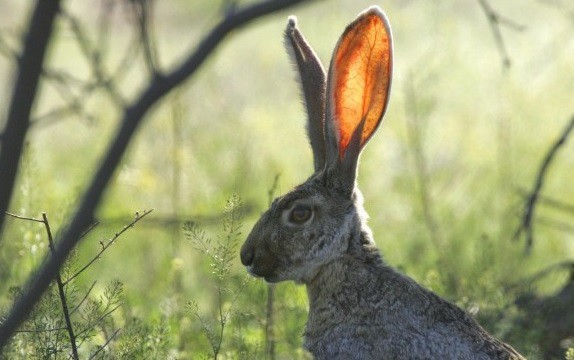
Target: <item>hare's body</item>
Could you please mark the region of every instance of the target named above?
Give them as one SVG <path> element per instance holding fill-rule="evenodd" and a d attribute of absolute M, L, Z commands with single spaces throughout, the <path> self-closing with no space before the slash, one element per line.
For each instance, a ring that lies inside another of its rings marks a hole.
<path fill-rule="evenodd" d="M 420 286 L 411 279 L 399 273 L 382 262 L 376 249 L 366 246 L 360 256 L 349 254 L 323 266 L 316 276 L 307 286 L 310 308 L 305 334 L 305 347 L 318 359 L 521 359 L 520 355 L 507 345 L 491 337 L 468 315 L 459 308 Z"/>
<path fill-rule="evenodd" d="M 251 274 L 262 277 L 269 282 L 292 280 L 306 285 L 310 303 L 309 316 L 305 333 L 305 347 L 318 359 L 522 359 L 520 355 L 509 346 L 490 336 L 465 312 L 384 264 L 374 244 L 362 204 L 362 196 L 356 185 L 356 171 L 361 150 L 377 128 L 385 112 L 391 82 L 392 62 L 392 42 L 388 21 L 380 9 L 372 6 L 346 28 L 334 52 L 328 76 L 314 53 L 296 27 L 295 19 L 290 17 L 286 33 L 286 42 L 299 71 L 309 118 L 308 133 L 314 156 L 315 172 L 308 180 L 287 194 L 275 200 L 254 227 L 241 250 L 241 260 Z"/>

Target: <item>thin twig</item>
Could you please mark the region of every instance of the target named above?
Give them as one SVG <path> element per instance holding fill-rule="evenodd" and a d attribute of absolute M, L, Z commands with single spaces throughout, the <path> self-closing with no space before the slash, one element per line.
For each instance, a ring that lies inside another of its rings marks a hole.
<path fill-rule="evenodd" d="M 538 197 L 538 201 L 540 205 L 545 205 L 558 210 L 570 213 L 574 213 L 574 204 L 570 204 L 547 196 L 539 195 Z M 528 198 L 529 194 L 526 190 L 521 188 L 517 190 L 524 198 Z"/>
<path fill-rule="evenodd" d="M 38 329 L 21 329 L 14 332 L 16 333 L 38 333 L 49 332 L 62 331 L 68 329 L 65 327 L 58 327 L 58 328 Z"/>
<path fill-rule="evenodd" d="M 103 253 L 125 232 L 132 227 L 138 222 L 153 211 L 153 209 L 149 210 L 144 210 L 142 214 L 136 213 L 135 219 L 126 225 L 110 239 L 106 242 L 101 242 L 102 246 L 99 252 L 85 265 L 77 271 L 64 282 L 64 285 L 66 285 L 78 276 L 88 268 L 96 261 L 100 258 Z"/>
<path fill-rule="evenodd" d="M 570 222 L 563 221 L 557 220 L 547 217 L 539 216 L 536 221 L 538 225 L 546 226 L 559 231 L 567 233 L 574 233 L 574 225 Z"/>
<path fill-rule="evenodd" d="M 541 270 L 525 279 L 519 281 L 519 282 L 509 285 L 508 288 L 511 289 L 528 286 L 536 282 L 545 277 L 549 274 L 555 271 L 565 269 L 572 269 L 574 266 L 574 261 L 561 261 L 561 262 L 551 265 Z"/>
<path fill-rule="evenodd" d="M 508 69 L 511 65 L 511 61 L 507 51 L 505 43 L 501 33 L 500 25 L 504 25 L 510 28 L 518 31 L 522 31 L 525 27 L 507 18 L 500 15 L 499 13 L 495 12 L 487 0 L 477 0 L 480 6 L 487 18 L 495 41 L 502 59 L 504 69 Z"/>
<path fill-rule="evenodd" d="M 78 44 L 84 56 L 89 62 L 94 75 L 97 80 L 97 84 L 103 85 L 114 104 L 120 108 L 125 106 L 126 102 L 121 93 L 115 86 L 113 81 L 109 81 L 110 78 L 104 69 L 102 64 L 100 52 L 96 49 L 93 46 L 77 18 L 67 11 L 62 10 L 62 15 L 65 20 L 67 20 Z"/>
<path fill-rule="evenodd" d="M 106 318 L 123 305 L 119 304 L 107 312 L 103 314 L 97 319 L 89 324 L 81 331 L 76 334 L 79 337 L 86 333 L 86 332 L 90 330 L 100 323 Z"/>
<path fill-rule="evenodd" d="M 103 0 L 101 3 L 102 7 L 100 12 L 98 16 L 98 27 L 96 45 L 98 49 L 101 56 L 105 57 L 108 51 L 109 47 L 109 40 L 113 37 L 110 34 L 111 27 L 110 25 L 114 9 L 117 3 L 113 0 Z"/>
<path fill-rule="evenodd" d="M 140 43 L 143 44 L 143 52 L 145 63 L 149 72 L 152 77 L 156 76 L 159 70 L 158 65 L 158 57 L 151 25 L 151 13 L 153 10 L 153 1 L 149 0 L 131 0 L 132 8 L 136 18 L 140 36 Z"/>
<path fill-rule="evenodd" d="M 5 212 L 6 215 L 11 217 L 23 220 L 31 221 L 35 222 L 44 223 L 44 221 L 45 220 L 28 217 L 23 216 L 7 212 Z"/>
<path fill-rule="evenodd" d="M 194 214 L 174 216 L 169 215 L 165 216 L 158 214 L 151 218 L 147 219 L 145 223 L 138 225 L 141 227 L 157 227 L 161 228 L 170 227 L 176 227 L 181 228 L 181 225 L 189 222 L 195 224 L 201 224 L 208 225 L 219 224 L 224 216 L 224 215 L 217 213 L 212 214 Z M 107 226 L 117 226 L 125 221 L 124 217 L 119 216 L 117 217 L 103 218 L 99 220 L 100 223 Z M 241 211 L 245 214 L 249 215 L 255 212 L 257 208 L 254 204 L 246 204 L 241 207 Z"/>
<path fill-rule="evenodd" d="M 71 320 L 65 292 L 64 285 L 62 281 L 59 271 L 56 276 L 56 280 L 61 304 L 64 317 L 66 324 L 66 328 L 69 336 L 73 359 L 79 360 L 78 349 L 77 350 L 76 338 Z M 54 254 L 55 250 L 52 233 L 46 213 L 42 213 L 43 222 L 45 227 L 49 243 L 49 247 L 51 252 Z"/>
<path fill-rule="evenodd" d="M 98 353 L 105 349 L 109 344 L 117 335 L 120 331 L 122 329 L 118 329 L 114 331 L 114 332 L 110 337 L 110 338 L 106 340 L 106 341 L 101 347 L 88 358 L 88 360 L 94 359 Z"/>
<path fill-rule="evenodd" d="M 534 223 L 533 221 L 536 205 L 548 170 L 558 151 L 566 142 L 570 134 L 574 128 L 574 115 L 573 115 L 566 127 L 558 138 L 552 145 L 545 156 L 536 177 L 535 183 L 533 189 L 527 199 L 523 211 L 522 219 L 514 235 L 514 239 L 518 239 L 521 234 L 524 233 L 526 238 L 526 242 L 525 249 L 528 254 L 530 252 L 533 244 L 533 227 Z"/>
<path fill-rule="evenodd" d="M 74 307 L 70 313 L 71 314 L 75 313 L 76 311 L 80 309 L 83 304 L 87 299 L 90 293 L 91 293 L 95 286 L 97 282 L 98 281 L 93 281 L 92 285 L 89 288 L 86 292 L 84 296 L 80 302 Z"/>
<path fill-rule="evenodd" d="M 269 0 L 247 6 L 221 21 L 200 43 L 196 49 L 178 66 L 166 75 L 155 77 L 130 106 L 126 108 L 116 134 L 81 201 L 76 213 L 57 244 L 56 252 L 42 264 L 36 275 L 26 283 L 26 289 L 16 301 L 4 321 L 0 326 L 0 351 L 4 347 L 11 336 L 28 315 L 60 268 L 69 254 L 79 241 L 79 237 L 86 227 L 93 222 L 95 211 L 134 134 L 139 127 L 144 117 L 157 102 L 195 73 L 208 57 L 230 32 L 246 25 L 252 21 L 272 13 L 301 3 L 306 0 Z M 0 192 L 0 213 L 5 213 L 9 196 Z M 2 164 L 13 165 L 14 155 L 6 162 L 0 157 L 0 173 L 5 174 L 2 170 Z M 10 188 L 6 194 L 11 195 L 13 185 L 13 181 L 3 185 L 0 189 Z M 58 1 L 40 1 L 36 4 L 52 4 Z M 17 148 L 15 159 L 20 155 L 21 149 Z M 33 101 L 24 104 L 30 109 Z M 4 151 L 4 144 L 1 156 L 12 151 Z M 38 65 L 41 69 L 43 53 Z M 22 136 L 22 140 L 27 128 L 25 126 Z M 19 110 L 23 105 L 19 104 Z"/>

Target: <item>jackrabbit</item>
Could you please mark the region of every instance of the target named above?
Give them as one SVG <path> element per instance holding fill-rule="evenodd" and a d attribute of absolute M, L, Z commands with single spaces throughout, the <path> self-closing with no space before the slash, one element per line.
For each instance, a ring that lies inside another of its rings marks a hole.
<path fill-rule="evenodd" d="M 299 31 L 294 17 L 289 18 L 285 34 L 286 45 L 298 69 L 308 115 L 308 134 L 314 157 L 314 174 L 306 181 L 284 196 L 277 198 L 256 224 L 241 249 L 241 260 L 251 274 L 272 282 L 291 280 L 306 285 L 310 305 L 303 346 L 318 359 L 524 359 L 512 347 L 492 337 L 468 314 L 384 263 L 374 244 L 362 204 L 362 196 L 356 185 L 356 174 L 360 153 L 379 125 L 387 107 L 393 63 L 391 30 L 385 14 L 377 7 L 371 7 L 359 15 L 344 31 L 334 51 L 327 77 L 319 60 Z"/>

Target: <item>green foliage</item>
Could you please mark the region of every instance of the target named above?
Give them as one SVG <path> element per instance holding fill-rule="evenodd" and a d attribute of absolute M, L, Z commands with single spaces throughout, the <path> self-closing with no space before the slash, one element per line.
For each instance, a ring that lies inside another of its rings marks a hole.
<path fill-rule="evenodd" d="M 392 92 L 385 122 L 363 153 L 358 178 L 375 238 L 387 262 L 469 311 L 485 328 L 514 345 L 530 359 L 541 359 L 542 325 L 520 326 L 520 320 L 531 315 L 515 303 L 522 295 L 551 296 L 567 282 L 565 271 L 553 272 L 535 283 L 529 280 L 547 266 L 574 257 L 571 205 L 574 201 L 572 139 L 567 142 L 548 173 L 534 223 L 535 245 L 528 256 L 521 238 L 514 239 L 524 201 L 544 154 L 572 114 L 573 48 L 568 39 L 571 11 L 534 1 L 489 2 L 500 14 L 529 28 L 520 32 L 502 30 L 513 66 L 503 71 L 498 51 L 479 6 L 461 6 L 457 0 L 383 4 L 393 26 L 396 61 Z M 65 281 L 95 255 L 135 208 L 155 208 L 154 216 L 134 228 L 65 288 L 83 358 L 124 359 L 265 358 L 267 285 L 247 277 L 238 260 L 238 246 L 275 191 L 280 195 L 310 175 L 312 159 L 304 133 L 305 118 L 292 68 L 281 46 L 286 14 L 280 14 L 235 33 L 190 82 L 155 108 L 124 160 L 97 214 L 102 223 L 88 234 L 61 274 Z M 107 97 L 98 94 L 82 103 L 91 119 L 80 113 L 34 125 L 23 159 L 11 212 L 32 217 L 40 210 L 54 216 L 53 228 L 59 230 L 82 192 L 115 128 L 113 105 Z M 6 314 L 24 282 L 49 251 L 41 223 L 9 219 L 0 246 L 0 314 Z M 221 2 L 157 2 L 154 22 L 161 63 L 170 64 L 200 39 L 219 16 Z M 70 347 L 57 289 L 54 283 L 21 330 L 41 330 L 18 333 L 2 356 L 12 359 L 68 358 Z M 374 3 L 370 0 L 320 2 L 294 9 L 304 33 L 326 65 L 340 31 L 358 12 Z M 306 358 L 300 344 L 308 306 L 304 287 L 282 282 L 274 287 L 274 335 L 277 359 Z M 54 72 L 70 72 L 73 79 L 92 76 L 64 24 L 52 46 L 50 66 Z M 134 41 L 123 17 L 110 17 L 110 59 L 102 57 L 103 68 L 115 69 L 122 50 Z M 0 1 L 0 14 L 22 14 L 3 18 L 3 28 L 23 29 L 28 1 Z M 64 100 L 57 84 L 45 84 L 34 117 L 57 110 Z M 140 89 L 146 64 L 136 58 L 119 83 L 118 90 Z M 93 4 L 79 1 L 65 4 L 85 22 L 87 34 L 94 34 Z M 0 73 L 7 80 L 13 67 L 0 62 Z M 242 194 L 243 206 L 236 196 L 228 201 L 222 218 L 220 212 L 230 193 Z M 182 218 L 191 220 L 182 232 Z"/>
<path fill-rule="evenodd" d="M 70 357 L 71 351 L 71 343 L 63 317 L 61 300 L 56 285 L 52 284 L 46 293 L 4 351 L 3 355 L 11 359 L 45 358 L 58 359 L 66 359 Z M 85 346 L 86 348 L 93 347 L 100 341 L 99 337 L 107 333 L 111 334 L 115 330 L 112 322 L 111 315 L 119 306 L 121 302 L 122 284 L 117 281 L 103 288 L 102 295 L 90 298 L 92 289 L 81 288 L 72 282 L 66 288 L 67 303 L 74 320 L 73 324 L 76 344 Z M 12 288 L 12 302 L 20 293 L 20 289 Z"/>
<path fill-rule="evenodd" d="M 216 315 L 213 319 L 200 314 L 199 303 L 195 300 L 188 301 L 187 310 L 199 323 L 203 332 L 208 340 L 211 348 L 211 354 L 215 360 L 224 353 L 226 357 L 233 353 L 242 358 L 253 354 L 253 350 L 246 346 L 224 352 L 222 346 L 226 327 L 236 316 L 241 323 L 241 317 L 236 308 L 237 301 L 248 281 L 247 274 L 242 275 L 242 279 L 232 278 L 232 267 L 237 254 L 240 239 L 242 222 L 242 203 L 238 195 L 233 195 L 227 202 L 225 206 L 221 232 L 218 236 L 218 240 L 213 245 L 211 240 L 197 224 L 187 222 L 184 227 L 187 238 L 191 241 L 195 249 L 199 251 L 209 259 L 212 282 L 216 294 L 214 299 Z M 239 331 L 234 333 L 239 336 Z"/>

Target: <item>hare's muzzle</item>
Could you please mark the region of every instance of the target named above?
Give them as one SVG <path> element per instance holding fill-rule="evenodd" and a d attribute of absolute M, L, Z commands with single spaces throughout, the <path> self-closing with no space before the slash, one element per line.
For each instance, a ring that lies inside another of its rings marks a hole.
<path fill-rule="evenodd" d="M 240 255 L 241 261 L 243 265 L 248 267 L 252 265 L 254 258 L 254 252 L 252 248 L 247 246 L 243 246 L 240 252 Z"/>
<path fill-rule="evenodd" d="M 277 258 L 269 248 L 267 243 L 265 242 L 266 236 L 262 236 L 256 231 L 250 234 L 243 245 L 240 251 L 240 257 L 242 264 L 246 266 L 249 273 L 256 277 L 261 277 L 270 282 L 275 282 L 276 275 L 279 262 Z"/>

